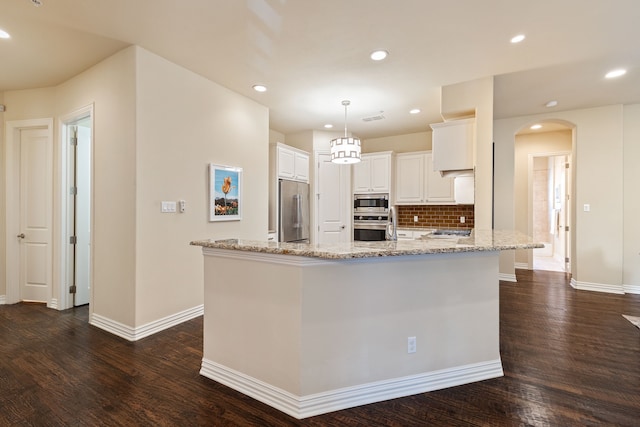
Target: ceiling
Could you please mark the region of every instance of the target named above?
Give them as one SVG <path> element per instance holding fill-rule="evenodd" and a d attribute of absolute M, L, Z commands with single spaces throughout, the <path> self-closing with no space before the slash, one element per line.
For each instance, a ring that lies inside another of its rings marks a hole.
<path fill-rule="evenodd" d="M 439 122 L 440 87 L 495 75 L 494 119 L 548 112 L 546 101 L 558 100 L 557 111 L 613 104 L 640 102 L 640 3 L 636 0 L 321 0 L 0 0 L 0 28 L 11 34 L 11 39 L 0 39 L 0 92 L 58 85 L 126 46 L 136 44 L 270 108 L 270 128 L 286 134 L 313 129 L 322 130 L 325 123 L 335 124 L 334 130 L 342 132 L 345 123 L 342 100 L 349 99 L 348 130 L 362 139 L 425 131 L 430 123 Z M 619 66 L 628 69 L 627 75 L 615 80 L 605 80 L 604 73 Z M 384 49 L 390 52 L 388 59 L 375 63 L 368 56 L 375 49 Z M 526 34 L 526 40 L 514 45 L 508 41 L 517 34 Z M 269 91 L 259 94 L 251 88 L 255 84 L 265 84 Z M 361 119 L 383 114 L 384 120 L 366 121 Z M 421 108 L 420 114 L 408 114 L 411 108 Z"/>

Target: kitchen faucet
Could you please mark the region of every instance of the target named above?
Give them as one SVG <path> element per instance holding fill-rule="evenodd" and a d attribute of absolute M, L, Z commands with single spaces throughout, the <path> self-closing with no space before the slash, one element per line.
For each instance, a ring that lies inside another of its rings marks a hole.
<path fill-rule="evenodd" d="M 397 241 L 397 222 L 395 209 L 394 205 L 389 208 L 388 221 L 385 230 L 385 240 Z"/>

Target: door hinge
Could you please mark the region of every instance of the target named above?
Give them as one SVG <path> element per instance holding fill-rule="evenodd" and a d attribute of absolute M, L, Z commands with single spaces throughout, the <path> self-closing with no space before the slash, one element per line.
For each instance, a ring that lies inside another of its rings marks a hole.
<path fill-rule="evenodd" d="M 77 242 L 77 236 L 70 236 L 70 244 L 76 244 Z"/>
<path fill-rule="evenodd" d="M 565 231 L 568 232 L 569 230 L 569 226 L 565 226 Z"/>
<path fill-rule="evenodd" d="M 569 257 L 565 257 L 565 263 L 569 263 Z"/>
<path fill-rule="evenodd" d="M 78 142 L 78 138 L 76 137 L 71 137 L 70 140 L 70 144 L 73 146 L 77 146 Z"/>
<path fill-rule="evenodd" d="M 77 289 L 76 285 L 73 285 L 69 287 L 69 293 L 71 294 L 75 294 L 77 290 Z"/>
<path fill-rule="evenodd" d="M 565 168 L 568 169 L 570 168 L 570 163 L 565 163 Z"/>
<path fill-rule="evenodd" d="M 71 188 L 70 186 L 70 195 L 77 195 L 77 188 L 76 186 L 72 186 Z"/>

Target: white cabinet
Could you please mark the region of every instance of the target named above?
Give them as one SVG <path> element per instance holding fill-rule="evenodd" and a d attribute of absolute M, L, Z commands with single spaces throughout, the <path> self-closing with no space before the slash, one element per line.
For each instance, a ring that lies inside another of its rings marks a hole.
<path fill-rule="evenodd" d="M 474 190 L 475 181 L 473 176 L 462 176 L 460 177 L 456 177 L 454 187 L 455 200 L 457 204 L 474 204 Z"/>
<path fill-rule="evenodd" d="M 465 119 L 463 120 L 454 120 L 442 123 L 432 124 L 432 147 L 434 163 L 434 169 L 438 171 L 454 171 L 469 170 L 474 168 L 473 159 L 473 154 L 475 135 L 475 119 Z"/>
<path fill-rule="evenodd" d="M 419 239 L 431 233 L 434 230 L 428 229 L 398 229 L 397 234 L 398 240 L 414 240 Z"/>
<path fill-rule="evenodd" d="M 442 177 L 439 171 L 435 171 L 433 167 L 433 162 L 432 153 L 427 153 L 425 156 L 425 177 L 426 181 L 425 198 L 426 202 L 432 203 L 441 202 L 451 202 L 455 201 L 454 194 L 454 182 L 453 178 L 447 177 Z"/>
<path fill-rule="evenodd" d="M 450 203 L 454 202 L 454 186 L 452 178 L 445 178 L 441 177 L 440 173 L 433 170 L 432 163 L 432 152 L 416 152 L 414 153 L 405 153 L 396 155 L 396 187 L 395 192 L 397 204 L 423 204 Z"/>
<path fill-rule="evenodd" d="M 276 164 L 278 178 L 307 182 L 309 181 L 309 157 L 308 153 L 280 144 L 276 144 L 276 155 L 277 159 Z"/>
<path fill-rule="evenodd" d="M 391 188 L 391 183 L 393 152 L 385 152 L 381 153 L 363 154 L 360 162 L 353 165 L 353 193 L 389 193 Z"/>

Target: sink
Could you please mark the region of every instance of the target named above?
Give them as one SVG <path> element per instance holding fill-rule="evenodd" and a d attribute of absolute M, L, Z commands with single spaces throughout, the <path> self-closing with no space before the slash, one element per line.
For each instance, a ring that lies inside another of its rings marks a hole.
<path fill-rule="evenodd" d="M 437 229 L 430 234 L 429 237 L 436 238 L 441 238 L 462 237 L 466 237 L 470 236 L 472 229 Z"/>

